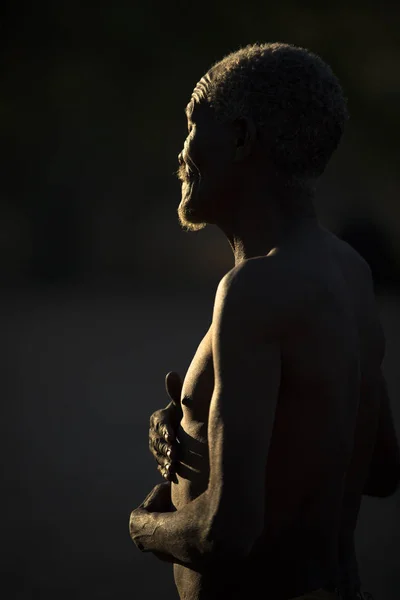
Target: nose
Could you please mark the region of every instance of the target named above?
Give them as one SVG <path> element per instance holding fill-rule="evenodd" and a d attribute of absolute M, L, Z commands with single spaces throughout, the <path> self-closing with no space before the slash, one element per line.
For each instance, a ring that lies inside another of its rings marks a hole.
<path fill-rule="evenodd" d="M 184 164 L 183 153 L 182 151 L 181 151 L 178 156 L 178 162 L 180 166 Z"/>

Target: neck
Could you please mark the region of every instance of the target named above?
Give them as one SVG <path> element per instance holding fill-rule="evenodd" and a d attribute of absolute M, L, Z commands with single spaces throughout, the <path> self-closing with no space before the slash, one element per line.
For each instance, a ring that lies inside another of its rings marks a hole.
<path fill-rule="evenodd" d="M 265 206 L 255 207 L 241 204 L 241 210 L 236 210 L 235 214 L 231 215 L 229 221 L 216 223 L 226 236 L 232 249 L 236 266 L 245 260 L 258 256 L 267 255 L 285 242 L 289 241 L 297 234 L 309 229 L 316 229 L 319 225 L 311 199 L 305 202 L 299 202 L 295 209 L 292 202 L 290 210 L 282 210 L 282 203 L 269 204 Z"/>

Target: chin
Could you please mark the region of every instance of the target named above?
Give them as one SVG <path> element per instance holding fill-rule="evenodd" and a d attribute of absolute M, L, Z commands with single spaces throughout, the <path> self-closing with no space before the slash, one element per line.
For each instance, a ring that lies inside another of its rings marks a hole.
<path fill-rule="evenodd" d="M 205 228 L 210 221 L 205 218 L 204 211 L 198 210 L 201 206 L 195 184 L 185 183 L 182 186 L 182 198 L 178 208 L 178 214 L 179 222 L 182 228 L 187 231 L 199 231 Z"/>
<path fill-rule="evenodd" d="M 193 210 L 184 202 L 182 200 L 178 208 L 178 216 L 179 222 L 182 228 L 187 231 L 199 231 L 205 228 L 207 224 L 204 220 L 199 218 Z"/>

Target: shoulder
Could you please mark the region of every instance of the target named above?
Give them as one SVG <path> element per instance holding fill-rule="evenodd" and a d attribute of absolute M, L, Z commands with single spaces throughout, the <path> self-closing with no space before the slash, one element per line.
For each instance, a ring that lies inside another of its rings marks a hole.
<path fill-rule="evenodd" d="M 279 325 L 285 317 L 285 313 L 289 310 L 290 298 L 288 280 L 284 273 L 284 269 L 275 261 L 267 257 L 257 257 L 244 261 L 239 265 L 230 270 L 221 280 L 217 289 L 214 308 L 214 317 L 230 321 L 240 321 L 242 327 L 252 325 L 259 326 L 263 323 L 267 324 L 269 322 L 275 326 Z"/>
<path fill-rule="evenodd" d="M 360 271 L 365 277 L 372 278 L 372 272 L 370 267 L 368 263 L 360 253 L 352 246 L 347 242 L 335 234 L 331 231 L 326 230 L 326 232 L 329 236 L 331 242 L 342 256 L 351 261 L 353 267 L 359 269 Z"/>
<path fill-rule="evenodd" d="M 239 265 L 230 270 L 220 281 L 217 292 L 223 296 L 228 296 L 242 302 L 248 302 L 254 305 L 259 300 L 272 304 L 277 301 L 282 302 L 288 296 L 295 279 L 295 275 L 291 266 L 275 256 L 267 257 L 262 256 L 245 260 Z"/>

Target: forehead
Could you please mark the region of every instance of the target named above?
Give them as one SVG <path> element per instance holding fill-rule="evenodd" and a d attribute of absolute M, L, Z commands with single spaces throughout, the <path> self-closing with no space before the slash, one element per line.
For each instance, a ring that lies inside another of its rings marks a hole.
<path fill-rule="evenodd" d="M 202 123 L 202 126 L 210 126 L 215 124 L 215 117 L 212 109 L 206 100 L 199 101 L 193 96 L 185 109 L 185 113 L 188 121 L 198 124 Z"/>
<path fill-rule="evenodd" d="M 209 87 L 212 80 L 212 73 L 208 71 L 201 79 L 194 88 L 190 101 L 185 110 L 186 115 L 189 120 L 198 120 L 199 118 L 204 119 L 212 117 L 211 110 L 208 103 L 208 97 Z"/>
<path fill-rule="evenodd" d="M 193 115 L 194 109 L 194 102 L 192 98 L 187 105 L 185 109 L 185 114 L 188 120 L 191 120 Z"/>

